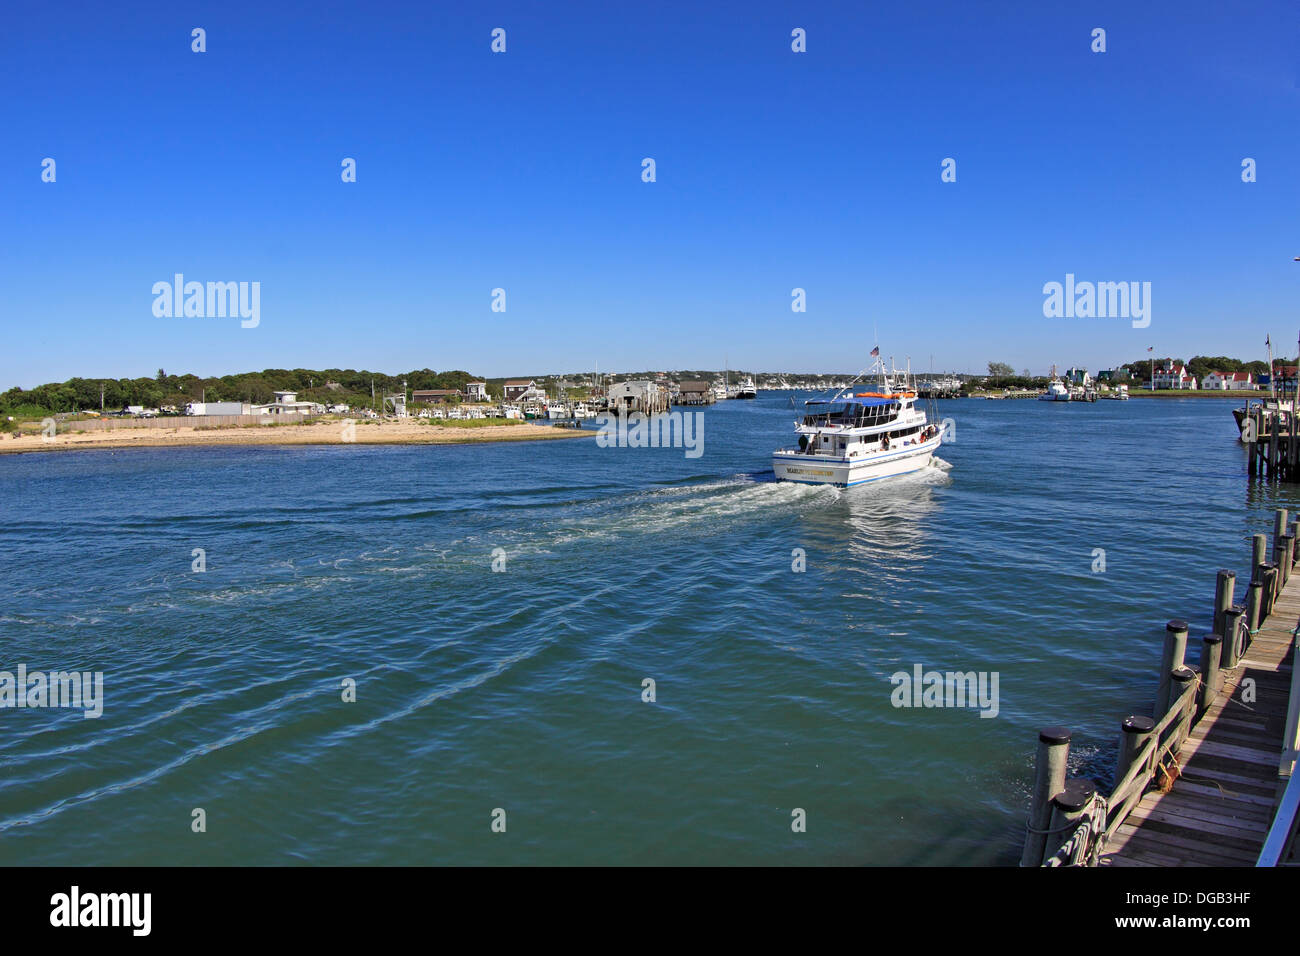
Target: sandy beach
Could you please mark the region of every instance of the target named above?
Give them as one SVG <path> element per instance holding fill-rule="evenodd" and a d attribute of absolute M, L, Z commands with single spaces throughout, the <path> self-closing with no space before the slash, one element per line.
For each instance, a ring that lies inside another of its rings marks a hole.
<path fill-rule="evenodd" d="M 213 427 L 178 426 L 174 428 L 145 427 L 90 431 L 60 431 L 52 440 L 38 434 L 20 436 L 0 435 L 0 453 L 36 452 L 79 449 L 108 449 L 138 447 L 271 445 L 393 444 L 459 444 L 485 442 L 545 440 L 590 437 L 595 432 L 526 423 L 480 427 L 457 427 L 433 425 L 409 420 L 359 421 L 347 434 L 344 422 L 338 420 L 277 426 L 256 425 Z"/>

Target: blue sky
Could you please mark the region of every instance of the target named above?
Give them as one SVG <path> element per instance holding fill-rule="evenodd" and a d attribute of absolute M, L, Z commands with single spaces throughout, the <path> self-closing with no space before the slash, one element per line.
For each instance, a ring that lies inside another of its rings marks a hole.
<path fill-rule="evenodd" d="M 877 334 L 884 353 L 924 366 L 978 372 L 992 359 L 1041 372 L 1051 364 L 1103 367 L 1144 354 L 1262 356 L 1265 333 L 1294 355 L 1300 308 L 1300 19 L 1294 4 L 759 3 L 558 4 L 204 3 L 25 5 L 11 10 L 0 44 L 6 92 L 0 135 L 3 312 L 0 388 L 68 378 L 151 375 L 158 369 L 216 374 L 272 367 L 461 368 L 488 376 L 555 371 L 717 367 L 835 371 L 861 368 Z M 1126 319 L 1045 319 L 1042 286 L 1069 273 L 1081 280 L 1151 282 L 1152 325 L 1138 331 Z M 191 280 L 261 282 L 261 324 L 252 330 L 228 318 L 155 318 L 151 285 L 179 271 Z M 340 182 L 342 158 L 357 159 L 358 182 Z M 507 53 L 490 52 L 492 28 L 507 30 Z M 191 52 L 191 28 L 207 30 L 207 53 Z M 790 51 L 792 28 L 807 30 L 807 53 Z M 1106 29 L 1107 53 L 1090 51 L 1092 28 Z M 807 313 L 790 311 L 792 288 L 806 289 Z M 1258 182 L 1241 182 L 1242 158 L 1256 159 Z M 957 182 L 939 181 L 943 158 L 957 160 Z M 656 159 L 657 182 L 641 182 L 642 158 Z M 43 158 L 57 160 L 57 182 L 41 182 Z M 495 287 L 506 289 L 507 312 L 490 311 Z"/>

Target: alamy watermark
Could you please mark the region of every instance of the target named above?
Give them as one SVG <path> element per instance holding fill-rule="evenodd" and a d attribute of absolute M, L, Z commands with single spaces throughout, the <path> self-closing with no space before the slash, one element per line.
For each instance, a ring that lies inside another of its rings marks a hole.
<path fill-rule="evenodd" d="M 699 458 L 703 453 L 704 416 L 702 412 L 683 412 L 675 410 L 652 415 L 620 409 L 618 413 L 604 412 L 595 417 L 599 427 L 596 437 L 598 447 L 635 448 L 685 448 L 684 457 L 690 459 Z"/>
<path fill-rule="evenodd" d="M 260 282 L 186 282 L 183 275 L 177 273 L 172 283 L 160 281 L 153 284 L 152 293 L 155 297 L 152 309 L 155 317 L 163 318 L 182 317 L 240 317 L 242 328 L 256 328 L 260 322 Z"/>
<path fill-rule="evenodd" d="M 83 717 L 89 719 L 100 718 L 103 712 L 103 673 L 99 671 L 56 671 L 47 673 L 42 671 L 28 671 L 26 664 L 18 664 L 16 672 L 0 671 L 0 708 L 66 708 L 84 710 Z"/>
<path fill-rule="evenodd" d="M 1076 282 L 1074 274 L 1068 273 L 1064 283 L 1049 281 L 1041 288 L 1044 295 L 1043 316 L 1049 318 L 1131 318 L 1133 328 L 1147 328 L 1151 320 L 1151 282 Z"/>
<path fill-rule="evenodd" d="M 980 710 L 980 718 L 994 718 L 999 712 L 999 672 L 951 672 L 925 671 L 921 664 L 915 664 L 911 673 L 901 670 L 891 675 L 890 682 L 896 686 L 891 693 L 891 703 L 896 708 L 970 708 Z"/>

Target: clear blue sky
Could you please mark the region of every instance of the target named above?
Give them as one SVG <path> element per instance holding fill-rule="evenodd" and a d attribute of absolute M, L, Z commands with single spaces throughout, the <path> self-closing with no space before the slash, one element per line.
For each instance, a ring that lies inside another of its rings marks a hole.
<path fill-rule="evenodd" d="M 28 4 L 11 7 L 0 43 L 5 92 L 0 138 L 3 316 L 0 388 L 68 378 L 151 375 L 159 368 L 213 375 L 268 367 L 461 368 L 485 375 L 650 368 L 854 370 L 867 363 L 875 327 L 884 353 L 956 370 L 982 370 L 991 359 L 1042 372 L 1051 362 L 1102 367 L 1145 354 L 1262 356 L 1265 333 L 1294 355 L 1300 297 L 1300 17 L 1294 4 L 751 3 L 255 3 Z M 1135 331 L 1125 319 L 1044 319 L 1042 286 L 1070 272 L 1082 280 L 1152 282 L 1152 326 Z M 196 280 L 261 282 L 261 326 L 243 330 L 236 319 L 154 318 L 151 285 L 178 272 Z M 343 156 L 358 160 L 358 183 L 339 181 Z M 191 53 L 190 28 L 206 28 L 208 53 Z M 507 54 L 489 51 L 492 28 L 507 29 Z M 807 289 L 808 312 L 791 313 L 791 288 Z M 1107 53 L 1090 52 L 1092 28 L 1107 29 Z M 808 53 L 790 52 L 792 28 L 806 29 Z M 1241 182 L 1242 158 L 1258 161 L 1258 183 Z M 490 312 L 492 288 L 506 288 L 507 313 Z M 957 159 L 957 183 L 939 181 L 944 157 Z M 57 183 L 41 183 L 41 160 L 57 160 Z M 656 159 L 658 182 L 641 182 L 641 159 Z"/>

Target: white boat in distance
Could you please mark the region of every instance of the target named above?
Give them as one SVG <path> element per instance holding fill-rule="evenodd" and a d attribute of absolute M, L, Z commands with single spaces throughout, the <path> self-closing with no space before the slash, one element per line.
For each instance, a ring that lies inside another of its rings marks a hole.
<path fill-rule="evenodd" d="M 879 360 L 870 371 L 879 371 L 881 384 L 878 390 L 851 393 L 852 386 L 839 392 L 832 399 L 805 401 L 805 416 L 794 424 L 799 448 L 777 450 L 772 458 L 776 479 L 848 487 L 921 470 L 929 465 L 943 437 L 939 426 L 928 421 L 924 410 L 916 408 L 916 391 L 908 386 L 906 374 L 895 371 L 887 373 Z"/>
<path fill-rule="evenodd" d="M 734 396 L 735 399 L 755 399 L 757 392 L 755 384 L 752 378 L 746 377 L 739 382 L 735 389 Z"/>
<path fill-rule="evenodd" d="M 1039 401 L 1057 401 L 1068 402 L 1072 399 L 1068 388 L 1060 380 L 1053 380 L 1047 385 L 1047 390 L 1038 396 Z"/>

